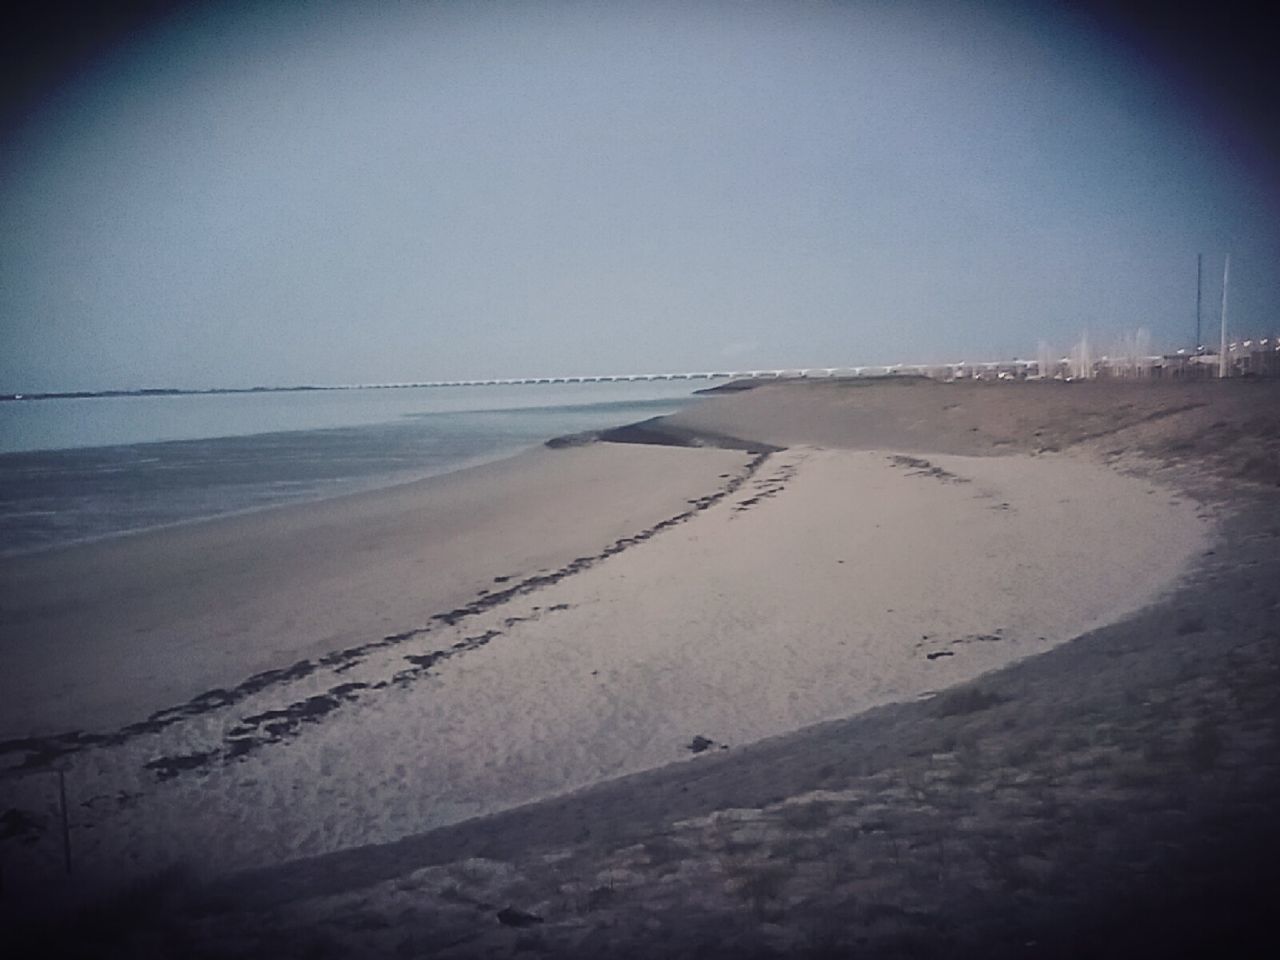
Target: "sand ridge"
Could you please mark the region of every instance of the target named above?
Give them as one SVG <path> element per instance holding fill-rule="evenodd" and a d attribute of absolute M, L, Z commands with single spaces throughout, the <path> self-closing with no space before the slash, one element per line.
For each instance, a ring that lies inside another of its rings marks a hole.
<path fill-rule="evenodd" d="M 1165 482 L 1195 489 L 1200 497 L 1233 499 L 1241 482 L 1271 488 L 1280 487 L 1280 381 L 1099 380 L 1084 383 L 1040 382 L 940 382 L 922 378 L 902 378 L 765 383 L 749 391 L 714 397 L 663 420 L 671 430 L 728 434 L 781 445 L 812 444 L 853 449 L 887 448 L 910 452 L 993 456 L 1065 452 L 1164 477 Z M 1226 479 L 1225 488 L 1204 481 Z"/>

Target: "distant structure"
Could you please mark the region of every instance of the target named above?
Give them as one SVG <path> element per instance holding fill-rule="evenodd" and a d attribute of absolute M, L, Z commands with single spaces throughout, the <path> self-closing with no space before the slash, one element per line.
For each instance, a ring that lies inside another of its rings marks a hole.
<path fill-rule="evenodd" d="M 1069 363 L 1070 374 L 1072 379 L 1093 379 L 1095 372 L 1090 353 L 1087 333 L 1085 333 L 1071 352 Z"/>
<path fill-rule="evenodd" d="M 1196 296 L 1196 329 L 1194 343 L 1196 349 L 1198 352 L 1202 345 L 1201 324 L 1202 284 L 1202 276 L 1203 254 L 1197 254 L 1197 273 Z"/>
<path fill-rule="evenodd" d="M 1041 341 L 1035 359 L 914 364 L 903 363 L 855 366 L 734 370 L 451 381 L 376 385 L 383 387 L 418 386 L 431 387 L 665 381 L 789 380 L 850 379 L 902 376 L 922 376 L 945 381 L 964 380 L 1053 379 L 1057 380 L 1216 377 L 1223 368 L 1226 376 L 1280 376 L 1280 335 L 1227 343 L 1227 359 L 1223 364 L 1215 351 L 1184 349 L 1164 354 L 1153 354 L 1150 334 L 1144 328 L 1122 336 L 1111 351 L 1098 357 L 1086 334 L 1065 356 L 1055 356 L 1047 344 Z"/>
<path fill-rule="evenodd" d="M 1228 289 L 1230 265 L 1230 254 L 1225 255 L 1222 289 L 1222 299 L 1220 316 L 1221 320 L 1221 334 L 1219 356 L 1219 377 L 1229 377 L 1230 365 L 1228 350 L 1227 323 Z"/>
<path fill-rule="evenodd" d="M 890 364 L 850 366 L 481 379 L 355 384 L 323 386 L 316 385 L 192 390 L 168 389 L 91 392 L 0 394 L 0 402 L 93 397 L 346 390 L 674 381 L 797 380 L 881 378 L 899 376 L 921 376 L 948 382 L 960 380 L 1013 380 L 1170 379 L 1234 377 L 1280 377 L 1280 334 L 1234 341 L 1223 340 L 1219 352 L 1202 346 L 1153 355 L 1148 331 L 1141 329 L 1121 337 L 1109 354 L 1096 357 L 1086 334 L 1063 356 L 1056 356 L 1047 343 L 1039 342 L 1036 359 L 1021 359 L 921 364 Z"/>

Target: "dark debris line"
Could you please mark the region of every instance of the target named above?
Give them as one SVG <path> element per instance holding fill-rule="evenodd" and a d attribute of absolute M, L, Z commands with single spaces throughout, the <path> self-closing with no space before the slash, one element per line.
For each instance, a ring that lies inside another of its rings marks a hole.
<path fill-rule="evenodd" d="M 887 459 L 896 466 L 906 469 L 908 476 L 920 476 L 931 477 L 946 482 L 957 484 L 965 484 L 971 481 L 967 478 L 959 476 L 935 465 L 925 459 L 903 455 L 891 455 Z"/>
<path fill-rule="evenodd" d="M 742 512 L 758 504 L 763 500 L 771 498 L 782 492 L 785 488 L 787 483 L 794 478 L 797 468 L 797 464 L 786 464 L 780 468 L 774 476 L 757 480 L 753 485 L 756 492 L 751 496 L 743 500 L 737 502 L 733 509 L 734 514 Z"/>
<path fill-rule="evenodd" d="M 158 710 L 146 719 L 105 734 L 71 731 L 57 735 L 0 741 L 0 758 L 13 754 L 25 754 L 21 762 L 10 768 L 11 773 L 45 770 L 58 760 L 90 748 L 119 745 L 141 735 L 156 733 L 176 723 L 239 703 L 264 690 L 309 676 L 322 667 L 339 674 L 359 664 L 371 653 L 429 634 L 440 626 L 452 626 L 516 598 L 560 582 L 662 532 L 683 523 L 731 495 L 756 474 L 775 449 L 747 451 L 753 455 L 746 468 L 716 492 L 689 502 L 690 508 L 629 537 L 620 538 L 595 555 L 578 557 L 556 571 L 530 576 L 498 592 L 485 591 L 468 604 L 432 616 L 429 625 L 388 635 L 376 640 L 252 676 L 231 689 L 217 688 L 203 693 L 178 706 Z M 502 633 L 491 629 L 475 637 L 468 637 L 447 650 L 406 657 L 411 666 L 396 673 L 390 681 L 339 684 L 326 692 L 244 719 L 224 736 L 225 747 L 181 755 L 156 757 L 144 765 L 162 780 L 241 758 L 261 747 L 296 735 L 308 723 L 314 723 L 369 691 L 411 684 L 444 660 L 477 649 Z M 559 603 L 545 612 L 568 609 Z M 494 583 L 506 583 L 511 577 L 496 577 Z"/>

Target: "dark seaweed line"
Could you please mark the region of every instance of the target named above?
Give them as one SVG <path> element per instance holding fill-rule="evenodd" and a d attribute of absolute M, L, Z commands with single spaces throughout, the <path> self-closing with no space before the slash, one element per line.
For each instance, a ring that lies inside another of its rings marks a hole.
<path fill-rule="evenodd" d="M 935 478 L 947 482 L 958 484 L 963 484 L 971 482 L 968 478 L 962 477 L 936 466 L 924 459 L 902 455 L 892 455 L 887 458 L 895 465 L 907 469 L 907 476 L 922 476 Z"/>
<path fill-rule="evenodd" d="M 228 763 L 270 744 L 282 742 L 299 734 L 305 724 L 318 722 L 344 704 L 355 702 L 368 692 L 384 689 L 390 686 L 407 687 L 442 662 L 483 646 L 503 632 L 491 629 L 477 636 L 464 638 L 447 649 L 403 658 L 412 665 L 394 674 L 391 679 L 370 684 L 361 682 L 342 684 L 328 691 L 242 720 L 225 735 L 226 747 L 184 755 L 157 757 L 144 765 L 155 771 L 161 780 L 192 770 L 203 770 L 217 763 Z M 578 558 L 552 573 L 530 577 L 498 593 L 486 594 L 466 606 L 433 616 L 433 620 L 452 626 L 462 620 L 480 614 L 515 597 L 546 587 L 599 563 L 666 530 L 683 523 L 732 494 L 751 478 L 772 452 L 757 453 L 744 471 L 715 493 L 693 502 L 691 509 L 664 520 L 635 535 L 621 538 L 594 556 Z M 396 635 L 394 642 L 431 632 L 430 626 Z M 545 612 L 568 609 L 567 605 L 557 604 Z M 390 637 L 365 647 L 388 645 Z"/>
<path fill-rule="evenodd" d="M 263 747 L 286 740 L 299 734 L 305 724 L 317 723 L 346 703 L 355 702 L 366 691 L 377 691 L 391 686 L 406 687 L 422 676 L 430 675 L 431 668 L 460 654 L 478 649 L 503 633 L 498 630 L 489 630 L 453 644 L 450 648 L 421 655 L 407 655 L 403 658 L 412 665 L 395 673 L 390 680 L 381 680 L 373 683 L 351 682 L 340 684 L 325 692 L 244 718 L 224 735 L 222 747 L 180 755 L 160 756 L 149 761 L 143 766 L 156 772 L 158 779 L 166 780 L 188 771 L 205 769 L 218 763 L 225 764 L 243 757 Z M 567 605 L 557 605 L 559 609 L 567 609 Z"/>
<path fill-rule="evenodd" d="M 753 453 L 745 469 L 716 492 L 690 502 L 692 507 L 630 537 L 620 538 L 595 556 L 579 557 L 554 572 L 531 576 L 498 592 L 486 593 L 466 605 L 431 616 L 432 623 L 327 654 L 315 660 L 301 660 L 288 667 L 259 672 L 231 689 L 218 688 L 202 693 L 186 703 L 155 712 L 146 719 L 106 734 L 72 731 L 56 735 L 0 741 L 0 757 L 14 753 L 26 753 L 24 761 L 0 774 L 23 774 L 48 768 L 58 760 L 91 748 L 117 746 L 140 735 L 156 733 L 173 724 L 235 704 L 267 688 L 300 679 L 325 666 L 338 674 L 362 662 L 369 653 L 429 634 L 442 625 L 451 626 L 515 598 L 555 584 L 661 532 L 685 522 L 736 492 L 754 475 L 773 452 L 773 448 Z M 377 685 L 345 684 L 301 703 L 317 700 L 310 710 L 319 710 L 324 698 L 333 698 L 335 690 L 344 690 L 333 706 L 312 715 L 317 717 L 354 698 L 358 690 L 381 688 Z M 173 764 L 179 764 L 172 774 L 201 766 L 192 758 L 189 762 L 180 757 L 158 758 L 146 766 L 167 772 Z M 239 757 L 253 748 L 233 744 L 231 748 Z M 213 761 L 222 750 L 206 751 L 205 760 Z M 284 709 L 304 709 L 296 703 Z M 300 724 L 293 724 L 294 733 Z"/>
<path fill-rule="evenodd" d="M 173 724 L 241 701 L 271 686 L 285 683 L 308 676 L 318 668 L 311 660 L 302 660 L 288 667 L 265 671 L 250 677 L 232 689 L 217 688 L 203 693 L 184 704 L 154 712 L 145 720 L 133 723 L 105 735 L 76 731 L 40 738 L 26 738 L 0 742 L 0 756 L 11 753 L 26 752 L 24 762 L 4 772 L 27 772 L 47 768 L 58 760 L 89 748 L 117 746 L 141 735 L 158 732 Z"/>
<path fill-rule="evenodd" d="M 789 481 L 793 479 L 798 469 L 798 464 L 784 464 L 773 477 L 766 478 L 759 480 L 753 485 L 757 492 L 752 496 L 737 503 L 733 509 L 734 513 L 744 512 L 764 500 L 772 498 L 783 491 Z"/>

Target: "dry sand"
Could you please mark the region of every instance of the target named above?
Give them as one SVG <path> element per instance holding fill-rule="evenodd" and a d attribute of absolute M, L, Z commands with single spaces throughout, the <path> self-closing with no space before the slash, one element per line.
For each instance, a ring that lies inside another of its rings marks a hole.
<path fill-rule="evenodd" d="M 406 488 L 70 550 L 6 572 L 29 606 L 12 618 L 28 632 L 4 654 L 33 680 L 6 708 L 6 728 L 28 737 L 74 724 L 88 734 L 10 744 L 9 759 L 31 771 L 6 782 L 7 806 L 48 817 L 52 779 L 41 770 L 61 751 L 76 811 L 71 833 L 80 877 L 120 879 L 179 864 L 206 875 L 389 841 L 707 752 L 715 753 L 885 704 L 930 694 L 1133 612 L 1172 588 L 1210 535 L 1198 505 L 1146 480 L 1064 456 L 919 456 L 921 428 L 893 447 L 855 450 L 802 445 L 765 457 L 730 450 L 598 445 L 558 450 Z M 772 389 L 712 403 L 683 418 L 699 428 L 778 443 L 880 444 L 882 433 L 851 428 L 816 394 Z M 55 866 L 60 855 L 56 830 L 33 830 L 18 854 L 25 869 Z M 892 408 L 941 388 L 929 385 L 860 394 Z M 59 603 L 56 578 L 78 570 L 76 602 Z M 953 451 L 969 449 L 965 435 L 942 429 L 931 442 Z M 50 630 L 61 652 L 55 659 L 36 644 Z"/>
<path fill-rule="evenodd" d="M 152 886 L 115 905 L 140 932 L 131 941 L 219 955 L 682 957 L 1108 957 L 1270 955 L 1280 838 L 1273 814 L 1280 791 L 1280 503 L 1280 383 L 1193 384 L 960 385 L 903 395 L 901 383 L 850 387 L 901 427 L 901 446 L 924 452 L 955 439 L 936 422 L 940 411 L 964 404 L 981 453 L 1001 424 L 1017 424 L 1009 447 L 1058 446 L 1076 458 L 1162 477 L 1218 517 L 1214 541 L 1181 588 L 1117 622 L 923 701 L 908 701 L 606 783 L 570 795 L 420 835 L 243 875 L 187 901 Z M 770 393 L 805 417 L 775 424 L 774 442 L 813 441 L 874 448 L 882 437 L 852 429 L 790 385 Z M 728 432 L 741 407 L 718 404 L 717 432 Z"/>

